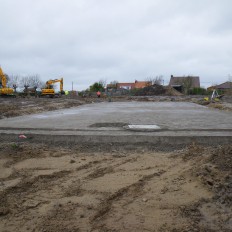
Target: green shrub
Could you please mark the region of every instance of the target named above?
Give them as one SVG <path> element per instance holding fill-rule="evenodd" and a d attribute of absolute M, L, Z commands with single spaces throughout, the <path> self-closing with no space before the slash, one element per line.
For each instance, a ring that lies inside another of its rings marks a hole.
<path fill-rule="evenodd" d="M 189 89 L 189 94 L 192 95 L 207 95 L 210 93 L 204 88 L 194 88 L 190 90 Z"/>
<path fill-rule="evenodd" d="M 135 88 L 133 89 L 131 89 L 129 93 L 130 93 L 131 96 L 137 96 L 140 91 L 141 93 L 141 89 Z"/>

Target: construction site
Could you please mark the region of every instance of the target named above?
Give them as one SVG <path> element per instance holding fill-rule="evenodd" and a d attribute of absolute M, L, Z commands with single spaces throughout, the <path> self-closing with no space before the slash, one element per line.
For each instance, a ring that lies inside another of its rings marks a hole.
<path fill-rule="evenodd" d="M 152 231 L 232 231 L 232 122 L 232 94 L 219 95 L 215 89 L 210 96 L 187 95 L 178 91 L 182 89 L 181 85 L 163 86 L 148 82 L 118 83 L 116 89 L 111 85 L 103 92 L 90 92 L 80 95 L 72 93 L 67 95 L 63 88 L 63 78 L 48 80 L 40 91 L 26 83 L 23 92 L 18 93 L 7 85 L 8 79 L 0 67 L 1 84 L 0 97 L 0 230 L 5 232 L 16 231 Z M 55 91 L 54 84 L 59 83 L 59 92 Z"/>
<path fill-rule="evenodd" d="M 0 23 L 1 27 L 0 48 L 0 232 L 232 232 L 232 34 L 231 19 L 232 0 L 209 1 L 159 0 L 133 1 L 82 0 L 72 1 L 36 1 L 25 0 L 21 1 L 1 1 Z"/>
<path fill-rule="evenodd" d="M 100 98 L 94 97 L 63 96 L 59 98 L 38 98 L 32 97 L 0 98 L 0 231 L 115 231 L 232 231 L 232 151 L 231 96 L 224 96 L 222 100 L 205 105 L 202 96 L 183 96 L 169 90 L 172 95 L 154 95 L 110 97 L 104 95 Z"/>

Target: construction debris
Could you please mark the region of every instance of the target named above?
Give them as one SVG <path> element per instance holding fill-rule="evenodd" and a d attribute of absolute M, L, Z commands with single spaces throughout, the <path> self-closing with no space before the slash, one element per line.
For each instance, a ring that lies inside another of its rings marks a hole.
<path fill-rule="evenodd" d="M 182 96 L 183 94 L 173 88 L 169 86 L 165 86 L 154 84 L 155 85 L 145 87 L 142 89 L 137 89 L 135 93 L 133 94 L 136 96 L 148 96 L 161 95 L 178 96 Z"/>

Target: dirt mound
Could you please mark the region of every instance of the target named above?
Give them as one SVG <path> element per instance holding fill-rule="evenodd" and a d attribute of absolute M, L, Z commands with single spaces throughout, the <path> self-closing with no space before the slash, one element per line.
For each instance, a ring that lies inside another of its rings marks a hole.
<path fill-rule="evenodd" d="M 202 224 L 209 229 L 213 231 L 232 231 L 232 213 L 231 209 L 232 205 L 232 145 L 219 146 L 215 148 L 192 145 L 186 149 L 183 153 L 183 157 L 185 161 L 190 161 L 191 163 L 195 163 L 191 172 L 193 176 L 200 180 L 203 185 L 213 193 L 213 197 L 211 199 L 199 201 L 197 205 L 193 206 L 192 204 L 192 211 L 198 212 L 198 223 Z M 202 218 L 207 218 L 207 221 L 202 220 Z"/>
<path fill-rule="evenodd" d="M 50 111 L 67 108 L 74 107 L 87 103 L 83 100 L 78 98 L 74 99 L 67 98 L 63 97 L 64 98 L 56 98 L 52 99 L 48 98 L 35 98 L 31 97 L 29 98 L 15 98 L 1 99 L 0 97 L 0 119 L 8 117 L 12 117 L 38 113 L 46 111 Z"/>
<path fill-rule="evenodd" d="M 157 84 L 154 85 L 145 87 L 142 89 L 137 90 L 135 94 L 135 96 L 146 96 L 161 95 L 165 93 L 165 90 L 163 86 L 159 85 L 155 85 Z"/>
<path fill-rule="evenodd" d="M 182 96 L 184 95 L 170 86 L 167 86 L 163 88 L 165 88 L 165 95 L 174 96 Z"/>
<path fill-rule="evenodd" d="M 169 86 L 164 87 L 164 86 L 155 84 L 155 85 L 145 87 L 145 88 L 138 90 L 135 92 L 135 96 L 151 96 L 160 95 L 177 96 L 183 96 L 183 94 L 173 88 Z"/>

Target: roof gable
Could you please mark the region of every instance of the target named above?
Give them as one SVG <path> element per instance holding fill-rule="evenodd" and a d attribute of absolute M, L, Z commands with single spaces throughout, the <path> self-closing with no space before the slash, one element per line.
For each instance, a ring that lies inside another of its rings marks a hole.
<path fill-rule="evenodd" d="M 228 89 L 232 88 L 232 82 L 226 81 L 228 82 L 223 83 L 219 85 L 217 85 L 214 87 L 221 89 Z"/>
<path fill-rule="evenodd" d="M 171 86 L 181 85 L 185 85 L 186 82 L 189 81 L 191 85 L 191 88 L 199 88 L 200 86 L 200 78 L 197 76 L 187 76 L 177 77 L 171 76 L 169 84 Z"/>

